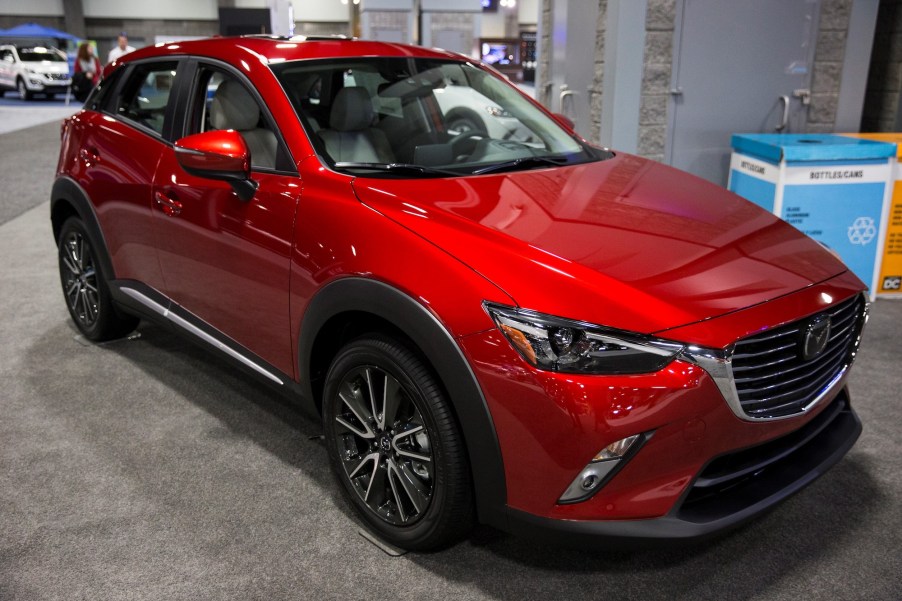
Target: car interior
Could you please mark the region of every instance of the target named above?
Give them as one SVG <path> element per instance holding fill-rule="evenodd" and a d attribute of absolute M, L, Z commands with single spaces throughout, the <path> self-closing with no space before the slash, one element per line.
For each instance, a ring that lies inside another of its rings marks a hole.
<path fill-rule="evenodd" d="M 253 98 L 244 85 L 236 80 L 216 73 L 207 89 L 215 86 L 204 121 L 204 131 L 211 130 L 232 129 L 241 133 L 250 152 L 253 165 L 257 167 L 275 168 L 278 145 L 278 139 L 261 118 L 261 111 L 257 101 Z"/>
<path fill-rule="evenodd" d="M 277 70 L 277 75 L 317 151 L 333 163 L 414 164 L 429 167 L 448 167 L 498 153 L 493 145 L 508 143 L 501 151 L 507 155 L 530 156 L 537 150 L 548 150 L 538 134 L 535 143 L 525 144 L 507 140 L 494 140 L 483 130 L 460 133 L 449 127 L 449 112 L 441 109 L 435 95 L 452 81 L 467 82 L 459 64 L 439 63 L 417 71 L 403 61 L 374 63 L 335 64 L 336 62 L 287 66 Z"/>

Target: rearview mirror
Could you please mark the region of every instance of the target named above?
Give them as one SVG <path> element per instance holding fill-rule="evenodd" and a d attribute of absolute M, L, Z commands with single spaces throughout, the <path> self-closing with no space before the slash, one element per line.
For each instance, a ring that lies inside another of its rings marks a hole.
<path fill-rule="evenodd" d="M 253 197 L 258 185 L 252 180 L 250 171 L 251 161 L 250 152 L 241 134 L 234 130 L 214 130 L 188 136 L 178 140 L 174 143 L 177 160 L 182 168 L 189 174 L 204 178 L 225 181 L 229 183 L 241 200 L 248 201 Z"/>

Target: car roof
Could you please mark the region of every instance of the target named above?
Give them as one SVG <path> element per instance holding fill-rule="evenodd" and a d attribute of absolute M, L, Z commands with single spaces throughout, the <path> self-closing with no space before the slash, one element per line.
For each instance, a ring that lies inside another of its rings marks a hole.
<path fill-rule="evenodd" d="M 255 35 L 235 37 L 216 37 L 197 40 L 159 43 L 153 46 L 140 49 L 123 57 L 122 62 L 157 56 L 176 55 L 193 55 L 224 59 L 240 59 L 250 55 L 269 64 L 295 60 L 331 58 L 348 58 L 368 56 L 439 58 L 462 60 L 473 60 L 463 55 L 442 50 L 404 44 L 364 40 L 339 36 L 306 36 L 283 37 L 267 35 Z"/>

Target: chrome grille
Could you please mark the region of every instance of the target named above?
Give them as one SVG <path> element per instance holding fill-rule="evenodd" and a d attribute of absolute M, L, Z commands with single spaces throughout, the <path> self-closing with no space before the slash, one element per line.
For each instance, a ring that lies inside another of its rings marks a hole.
<path fill-rule="evenodd" d="M 849 364 L 856 349 L 863 322 L 865 303 L 861 295 L 857 295 L 822 312 L 830 316 L 831 324 L 829 338 L 823 351 L 810 360 L 803 359 L 803 346 L 806 329 L 813 316 L 742 339 L 735 344 L 731 359 L 734 382 L 740 405 L 745 414 L 753 418 L 775 418 L 789 416 L 803 411 L 828 389 Z"/>

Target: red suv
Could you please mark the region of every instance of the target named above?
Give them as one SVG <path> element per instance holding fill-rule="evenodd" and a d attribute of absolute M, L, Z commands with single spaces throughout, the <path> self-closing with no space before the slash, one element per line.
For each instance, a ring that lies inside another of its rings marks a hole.
<path fill-rule="evenodd" d="M 375 534 L 408 550 L 435 548 L 464 535 L 474 519 L 506 530 L 569 540 L 698 538 L 738 525 L 796 492 L 841 459 L 861 432 L 845 384 L 868 310 L 863 284 L 832 254 L 785 222 L 716 186 L 653 161 L 594 147 L 486 66 L 455 54 L 404 45 L 341 39 L 247 37 L 159 45 L 134 52 L 110 65 L 82 111 L 65 121 L 51 215 L 65 300 L 75 324 L 89 340 L 123 337 L 143 318 L 168 325 L 280 389 L 322 420 L 328 453 L 347 496 Z"/>

